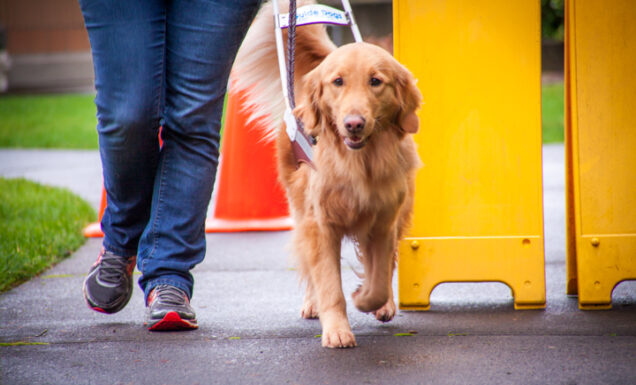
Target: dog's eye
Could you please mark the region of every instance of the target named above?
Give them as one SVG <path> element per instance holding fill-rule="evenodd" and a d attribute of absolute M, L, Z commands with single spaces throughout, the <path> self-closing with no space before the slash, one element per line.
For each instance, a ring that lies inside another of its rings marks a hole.
<path fill-rule="evenodd" d="M 370 80 L 370 84 L 372 87 L 376 87 L 382 84 L 382 80 L 379 79 L 375 77 L 372 77 Z"/>
<path fill-rule="evenodd" d="M 341 86 L 343 85 L 343 79 L 341 77 L 337 77 L 339 78 L 334 79 L 332 83 L 336 86 L 340 87 Z"/>

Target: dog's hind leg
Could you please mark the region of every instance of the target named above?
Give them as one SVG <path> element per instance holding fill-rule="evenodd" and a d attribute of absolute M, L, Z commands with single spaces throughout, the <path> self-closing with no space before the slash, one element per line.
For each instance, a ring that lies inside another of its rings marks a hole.
<path fill-rule="evenodd" d="M 304 298 L 303 304 L 301 310 L 301 316 L 306 319 L 313 319 L 318 318 L 319 315 L 318 310 L 318 306 L 316 298 L 314 289 L 310 279 L 308 279 L 307 285 Z"/>

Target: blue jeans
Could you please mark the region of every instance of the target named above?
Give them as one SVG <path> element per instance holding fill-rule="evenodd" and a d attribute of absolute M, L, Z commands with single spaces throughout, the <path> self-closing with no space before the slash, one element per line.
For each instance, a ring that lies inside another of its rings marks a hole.
<path fill-rule="evenodd" d="M 218 162 L 220 121 L 229 73 L 238 48 L 261 0 L 79 0 L 91 44 L 94 63 L 99 144 L 108 203 L 101 224 L 104 234 L 103 248 L 122 256 L 138 255 L 137 266 L 142 274 L 139 283 L 146 296 L 158 284 L 168 284 L 183 289 L 191 298 L 194 279 L 189 271 L 205 257 L 205 217 L 212 191 Z M 163 146 L 159 146 L 158 133 L 161 125 Z"/>

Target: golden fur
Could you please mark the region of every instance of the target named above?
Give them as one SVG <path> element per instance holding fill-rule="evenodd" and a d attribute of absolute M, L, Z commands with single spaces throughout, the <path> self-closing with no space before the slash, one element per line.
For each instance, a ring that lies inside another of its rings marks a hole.
<path fill-rule="evenodd" d="M 391 321 L 396 311 L 392 290 L 397 243 L 409 225 L 413 202 L 415 173 L 419 160 L 411 134 L 418 130 L 419 122 L 415 113 L 422 101 L 413 76 L 389 54 L 379 47 L 364 43 L 355 43 L 336 48 L 327 36 L 324 27 L 317 25 L 298 27 L 297 34 L 295 91 L 298 105 L 293 113 L 304 123 L 306 131 L 318 139 L 314 149 L 315 170 L 304 163 L 298 168 L 292 154 L 290 142 L 280 119 L 282 107 L 274 95 L 279 93 L 271 85 L 280 83 L 276 69 L 271 4 L 266 4 L 252 26 L 237 58 L 233 77 L 240 88 L 251 90 L 247 101 L 262 115 L 269 114 L 277 142 L 279 177 L 287 192 L 295 226 L 292 244 L 294 254 L 298 257 L 299 271 L 307 287 L 301 314 L 304 318 L 320 318 L 322 329 L 322 345 L 328 347 L 351 347 L 357 345 L 346 315 L 346 305 L 341 283 L 340 256 L 341 242 L 344 237 L 351 237 L 356 243 L 359 256 L 364 268 L 363 283 L 352 295 L 354 304 L 360 311 L 371 312 L 382 322 Z"/>

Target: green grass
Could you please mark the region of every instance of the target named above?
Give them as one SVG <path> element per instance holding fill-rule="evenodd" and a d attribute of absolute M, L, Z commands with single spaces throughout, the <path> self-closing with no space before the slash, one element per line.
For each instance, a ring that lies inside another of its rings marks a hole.
<path fill-rule="evenodd" d="M 562 143 L 564 140 L 564 87 L 563 83 L 556 83 L 554 84 L 544 85 L 542 88 L 542 105 L 543 135 L 543 143 L 554 143 L 558 142 Z"/>
<path fill-rule="evenodd" d="M 28 148 L 97 149 L 96 110 L 93 100 L 93 95 L 76 94 L 72 95 L 11 96 L 0 97 L 0 147 Z"/>
<path fill-rule="evenodd" d="M 22 179 L 8 179 L 0 178 L 0 293 L 34 276 L 68 256 L 85 241 L 81 230 L 88 223 L 96 219 L 96 214 L 89 204 L 66 190 L 42 185 Z"/>
<path fill-rule="evenodd" d="M 92 149 L 97 149 L 96 114 L 92 95 L 44 95 L 42 96 L 14 96 L 0 97 L 0 147 L 37 148 Z M 563 142 L 564 135 L 563 130 L 563 83 L 543 85 L 542 93 L 543 131 L 543 143 Z"/>
<path fill-rule="evenodd" d="M 93 101 L 94 95 L 77 94 L 73 95 L 6 96 L 0 98 L 0 148 L 49 148 L 72 149 L 97 149 L 98 143 L 96 127 L 96 108 Z M 224 124 L 225 114 L 222 115 L 221 128 Z M 224 112 L 227 102 L 227 95 L 224 102 Z"/>

